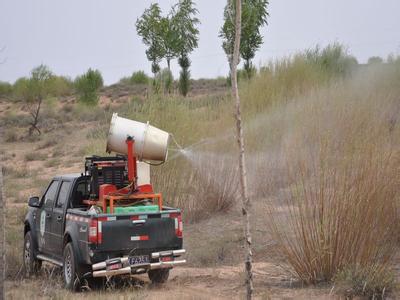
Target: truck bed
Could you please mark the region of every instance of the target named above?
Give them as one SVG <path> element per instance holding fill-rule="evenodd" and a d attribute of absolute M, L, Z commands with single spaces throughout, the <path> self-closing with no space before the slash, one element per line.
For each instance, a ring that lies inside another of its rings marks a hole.
<path fill-rule="evenodd" d="M 123 214 L 109 214 L 105 213 L 97 214 L 90 214 L 88 210 L 83 208 L 68 209 L 66 218 L 67 222 L 66 227 L 79 233 L 79 247 L 87 264 L 93 264 L 111 258 L 116 257 L 142 255 L 149 255 L 153 252 L 158 251 L 182 249 L 182 226 L 180 210 L 169 207 L 164 207 L 160 212 L 146 212 Z"/>

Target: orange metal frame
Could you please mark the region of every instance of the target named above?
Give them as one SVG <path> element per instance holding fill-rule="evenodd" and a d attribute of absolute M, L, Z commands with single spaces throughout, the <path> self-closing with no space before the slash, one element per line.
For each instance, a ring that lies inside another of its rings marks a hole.
<path fill-rule="evenodd" d="M 104 214 L 107 210 L 107 206 L 110 206 L 110 213 L 114 213 L 114 202 L 119 201 L 131 201 L 145 199 L 153 199 L 153 204 L 157 198 L 160 211 L 162 210 L 163 201 L 161 193 L 144 193 L 137 189 L 137 166 L 135 154 L 135 143 L 133 138 L 128 137 L 126 141 L 127 146 L 128 150 L 128 159 L 127 163 L 128 169 L 128 179 L 133 185 L 133 189 L 135 192 L 129 195 L 129 189 L 126 187 L 116 191 L 115 186 L 111 185 L 102 185 L 100 189 L 100 199 L 95 201 L 91 200 L 84 200 L 83 202 L 89 205 L 98 205 L 100 201 L 102 206 Z M 149 189 L 148 185 L 144 187 L 148 190 Z M 150 184 L 150 189 L 152 192 L 152 188 Z"/>
<path fill-rule="evenodd" d="M 162 197 L 163 196 L 159 193 L 155 193 L 151 194 L 140 194 L 122 195 L 116 196 L 110 195 L 106 195 L 103 199 L 103 204 L 102 202 L 103 208 L 103 212 L 106 212 L 108 204 L 110 207 L 110 213 L 114 213 L 114 201 L 128 201 L 144 199 L 151 198 L 154 202 L 154 198 L 158 200 L 158 205 L 161 212 L 163 203 Z"/>

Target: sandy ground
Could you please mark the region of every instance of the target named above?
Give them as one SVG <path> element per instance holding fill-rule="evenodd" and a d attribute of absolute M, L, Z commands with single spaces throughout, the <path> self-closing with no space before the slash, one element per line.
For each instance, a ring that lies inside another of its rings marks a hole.
<path fill-rule="evenodd" d="M 47 298 L 52 299 L 56 298 L 63 299 L 72 297 L 76 299 L 99 299 L 112 297 L 116 299 L 134 299 L 138 298 L 155 299 L 243 299 L 245 295 L 241 266 L 222 266 L 214 268 L 202 268 L 180 267 L 171 271 L 170 278 L 166 284 L 158 286 L 152 285 L 145 275 L 132 278 L 133 286 L 129 287 L 118 287 L 107 290 L 95 290 L 72 294 L 67 292 L 60 287 L 61 283 L 56 283 L 57 287 L 46 285 L 45 278 L 33 280 L 13 281 L 6 282 L 6 295 L 7 299 Z M 274 264 L 258 262 L 254 264 L 255 299 L 341 299 L 333 294 L 330 287 L 322 287 L 308 288 L 302 287 L 290 280 L 286 273 Z"/>

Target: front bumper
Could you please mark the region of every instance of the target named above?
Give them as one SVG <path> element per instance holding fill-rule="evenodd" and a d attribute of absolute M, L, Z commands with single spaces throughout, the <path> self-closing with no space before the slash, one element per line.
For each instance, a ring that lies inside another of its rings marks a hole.
<path fill-rule="evenodd" d="M 129 257 L 127 256 L 112 259 L 97 263 L 92 265 L 92 277 L 108 277 L 117 275 L 132 274 L 137 274 L 144 273 L 150 270 L 169 268 L 186 263 L 186 259 L 177 259 L 182 255 L 186 253 L 185 249 L 178 250 L 173 250 L 157 252 L 153 252 L 151 255 L 151 259 L 159 261 L 133 265 L 129 265 Z M 121 268 L 109 270 L 107 267 L 111 261 L 115 262 L 117 259 L 119 264 L 120 262 Z M 162 258 L 164 257 L 171 257 L 174 259 L 170 261 L 163 261 Z"/>

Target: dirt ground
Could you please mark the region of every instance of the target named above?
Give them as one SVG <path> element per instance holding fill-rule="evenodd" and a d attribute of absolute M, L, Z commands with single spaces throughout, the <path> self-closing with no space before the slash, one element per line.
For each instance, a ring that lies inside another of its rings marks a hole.
<path fill-rule="evenodd" d="M 55 288 L 44 284 L 42 280 L 9 281 L 6 285 L 7 290 L 6 295 L 7 299 L 21 299 L 34 298 L 63 299 L 72 297 L 76 299 L 100 299 L 112 297 L 116 299 L 189 299 L 244 299 L 244 290 L 241 266 L 221 266 L 213 268 L 199 268 L 183 267 L 174 269 L 171 273 L 168 283 L 161 286 L 155 286 L 151 284 L 145 275 L 132 278 L 133 285 L 129 287 L 118 287 L 111 289 L 99 291 L 94 290 L 82 292 L 78 294 L 70 294 L 59 287 Z M 255 299 L 341 299 L 332 293 L 330 287 L 304 288 L 291 281 L 289 277 L 279 268 L 275 264 L 258 262 L 254 264 L 255 294 Z"/>

